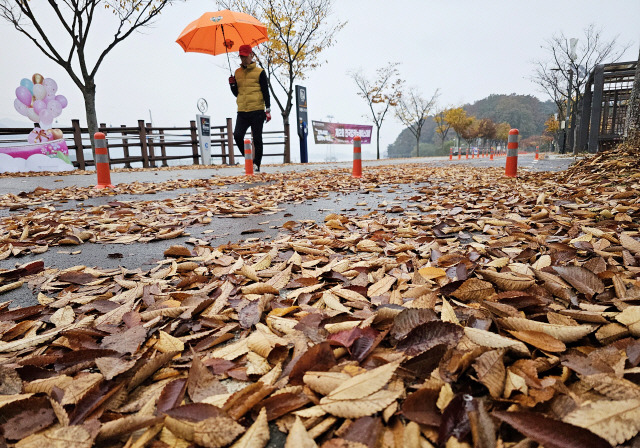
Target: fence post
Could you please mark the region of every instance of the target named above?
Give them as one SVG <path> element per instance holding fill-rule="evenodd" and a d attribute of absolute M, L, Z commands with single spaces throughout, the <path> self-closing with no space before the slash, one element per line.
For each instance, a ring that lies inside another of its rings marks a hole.
<path fill-rule="evenodd" d="M 234 145 L 233 128 L 232 123 L 232 118 L 226 118 L 227 126 L 226 128 L 227 132 L 227 139 L 229 150 L 229 165 L 235 165 L 235 158 L 234 154 L 235 150 Z"/>
<path fill-rule="evenodd" d="M 147 136 L 147 148 L 149 156 L 149 167 L 156 168 L 154 146 L 153 132 L 153 128 L 151 127 L 151 123 L 145 123 L 145 129 Z"/>
<path fill-rule="evenodd" d="M 221 150 L 222 157 L 221 158 L 221 162 L 223 165 L 227 165 L 227 155 L 226 146 L 227 146 L 225 138 L 221 138 Z M 223 133 L 226 134 L 225 129 L 226 131 L 226 126 L 222 126 L 218 128 L 218 129 L 220 136 L 221 137 L 222 137 Z M 229 148 L 232 150 L 233 148 L 234 147 Z"/>
<path fill-rule="evenodd" d="M 290 126 L 288 122 L 284 124 L 285 143 L 284 148 L 284 158 L 283 163 L 291 163 L 290 150 Z"/>
<path fill-rule="evenodd" d="M 199 164 L 198 144 L 196 124 L 195 120 L 190 120 L 190 131 L 192 151 L 193 161 L 194 166 Z"/>
<path fill-rule="evenodd" d="M 79 123 L 79 119 L 72 119 L 72 124 L 74 136 L 74 141 L 76 148 L 76 161 L 80 170 L 85 170 L 86 168 L 83 150 L 81 129 Z"/>
<path fill-rule="evenodd" d="M 131 168 L 131 164 L 129 160 L 128 160 L 130 156 L 129 154 L 129 150 L 128 139 L 126 138 L 127 132 L 123 129 L 121 132 L 123 139 L 122 137 L 123 150 L 123 154 L 126 160 L 125 161 L 125 168 Z M 126 128 L 126 125 L 121 125 L 121 128 Z"/>
<path fill-rule="evenodd" d="M 138 126 L 140 143 L 142 159 L 144 168 L 149 168 L 149 159 L 147 149 L 147 143 L 146 130 L 144 120 L 138 120 Z"/>
<path fill-rule="evenodd" d="M 166 150 L 164 133 L 164 129 L 160 129 L 159 131 L 160 139 L 160 144 L 162 160 L 162 166 L 167 168 L 168 164 L 166 157 Z"/>

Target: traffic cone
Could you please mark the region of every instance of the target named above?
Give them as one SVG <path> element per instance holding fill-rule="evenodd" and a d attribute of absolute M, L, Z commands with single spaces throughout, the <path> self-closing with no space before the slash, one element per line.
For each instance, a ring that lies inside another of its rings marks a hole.
<path fill-rule="evenodd" d="M 353 147 L 353 162 L 352 177 L 358 178 L 362 178 L 362 170 L 361 147 L 361 136 L 355 136 L 353 142 L 354 146 Z"/>
<path fill-rule="evenodd" d="M 245 138 L 244 142 L 244 146 L 245 168 L 245 175 L 249 176 L 254 175 L 253 163 L 251 143 L 251 140 Z"/>
<path fill-rule="evenodd" d="M 519 132 L 518 129 L 511 129 L 509 133 L 507 151 L 507 157 L 505 171 L 505 176 L 510 177 L 517 177 L 517 170 L 518 148 L 519 144 L 518 143 Z"/>
<path fill-rule="evenodd" d="M 110 176 L 110 167 L 108 150 L 105 133 L 97 132 L 94 134 L 95 150 L 95 163 L 97 175 L 97 184 L 93 189 L 115 188 L 111 183 Z"/>

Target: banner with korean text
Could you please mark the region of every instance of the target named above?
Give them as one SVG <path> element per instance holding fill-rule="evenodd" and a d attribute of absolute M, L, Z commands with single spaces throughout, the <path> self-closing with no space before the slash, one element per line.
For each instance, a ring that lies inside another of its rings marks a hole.
<path fill-rule="evenodd" d="M 361 125 L 337 123 L 316 121 L 312 121 L 314 140 L 316 144 L 352 144 L 355 136 L 361 136 L 361 144 L 371 144 L 372 125 Z"/>

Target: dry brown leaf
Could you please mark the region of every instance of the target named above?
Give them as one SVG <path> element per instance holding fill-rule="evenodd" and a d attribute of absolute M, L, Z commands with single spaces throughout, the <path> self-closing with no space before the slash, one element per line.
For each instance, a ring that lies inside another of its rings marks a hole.
<path fill-rule="evenodd" d="M 620 313 L 616 315 L 615 319 L 622 324 L 627 326 L 631 334 L 636 337 L 640 336 L 640 306 L 631 306 L 626 308 Z"/>
<path fill-rule="evenodd" d="M 369 287 L 367 291 L 367 296 L 371 298 L 371 297 L 380 296 L 384 294 L 389 291 L 397 279 L 394 277 L 386 275 L 374 284 Z"/>
<path fill-rule="evenodd" d="M 466 336 L 474 343 L 483 347 L 507 349 L 513 350 L 514 352 L 524 356 L 530 356 L 530 352 L 526 345 L 517 340 L 505 337 L 493 332 L 470 327 L 465 327 L 464 330 Z"/>
<path fill-rule="evenodd" d="M 441 268 L 433 267 L 426 267 L 418 270 L 418 273 L 423 277 L 428 280 L 432 280 L 432 279 L 446 276 L 446 271 Z"/>
<path fill-rule="evenodd" d="M 401 361 L 396 361 L 381 366 L 356 376 L 346 381 L 341 385 L 329 393 L 326 397 L 327 401 L 348 400 L 360 399 L 376 392 L 386 385 L 390 380 Z"/>
<path fill-rule="evenodd" d="M 349 374 L 341 372 L 318 372 L 310 371 L 304 374 L 303 380 L 311 389 L 323 395 L 327 395 L 344 383 L 346 381 L 352 378 Z"/>
<path fill-rule="evenodd" d="M 65 426 L 61 427 L 53 428 L 32 435 L 21 440 L 14 446 L 17 448 L 41 448 L 45 447 L 56 448 L 90 448 L 93 444 L 93 438 L 89 432 L 82 426 Z"/>
<path fill-rule="evenodd" d="M 397 399 L 403 393 L 399 391 L 381 390 L 373 394 L 354 400 L 347 400 L 329 401 L 326 397 L 320 400 L 320 405 L 323 410 L 328 413 L 338 417 L 349 418 L 358 418 L 371 415 L 383 410 Z"/>
<path fill-rule="evenodd" d="M 475 278 L 470 278 L 457 288 L 452 294 L 455 297 L 464 301 L 481 301 L 495 294 L 495 291 L 491 283 Z"/>
<path fill-rule="evenodd" d="M 66 306 L 59 309 L 50 317 L 50 321 L 58 328 L 63 327 L 69 325 L 73 323 L 75 319 L 75 314 L 73 310 L 70 306 Z"/>
<path fill-rule="evenodd" d="M 182 352 L 184 349 L 184 343 L 179 339 L 170 335 L 164 331 L 160 331 L 158 340 L 153 347 L 162 353 L 178 352 Z"/>
<path fill-rule="evenodd" d="M 563 419 L 564 422 L 585 428 L 602 437 L 613 445 L 622 444 L 636 435 L 640 429 L 640 398 L 631 398 L 633 399 L 611 401 L 607 400 L 601 400 L 593 402 L 588 402 L 566 415 Z"/>
<path fill-rule="evenodd" d="M 552 268 L 564 279 L 579 291 L 590 297 L 603 292 L 605 288 L 603 282 L 591 271 L 581 266 L 556 266 Z"/>
<path fill-rule="evenodd" d="M 478 357 L 473 365 L 479 381 L 488 389 L 492 397 L 497 399 L 501 397 L 503 393 L 505 384 L 506 372 L 503 360 L 504 353 L 499 350 L 492 350 L 482 354 Z"/>
<path fill-rule="evenodd" d="M 526 289 L 532 286 L 536 281 L 530 276 L 519 274 L 512 272 L 503 272 L 501 273 L 493 271 L 480 269 L 475 272 L 477 272 L 504 291 L 516 290 L 517 291 Z"/>
<path fill-rule="evenodd" d="M 270 439 L 270 434 L 267 419 L 266 409 L 262 408 L 253 424 L 248 428 L 243 436 L 232 445 L 232 448 L 264 448 Z"/>
<path fill-rule="evenodd" d="M 578 325 L 572 326 L 552 324 L 536 321 L 518 317 L 508 317 L 499 319 L 502 325 L 511 330 L 522 331 L 536 331 L 545 333 L 565 343 L 574 342 L 589 334 L 597 329 L 598 325 Z"/>
<path fill-rule="evenodd" d="M 640 255 L 640 242 L 632 237 L 626 233 L 621 233 L 619 239 L 621 244 L 624 248 L 637 255 Z"/>
<path fill-rule="evenodd" d="M 308 433 L 302 422 L 299 417 L 296 417 L 295 421 L 290 431 L 285 443 L 285 448 L 314 448 L 318 446 L 313 439 Z"/>
<path fill-rule="evenodd" d="M 279 292 L 275 287 L 269 284 L 265 283 L 255 283 L 248 286 L 242 287 L 242 294 L 278 294 Z"/>
<path fill-rule="evenodd" d="M 550 352 L 563 352 L 567 349 L 563 342 L 548 334 L 540 331 L 522 330 L 524 331 L 509 331 L 513 336 L 539 349 Z"/>

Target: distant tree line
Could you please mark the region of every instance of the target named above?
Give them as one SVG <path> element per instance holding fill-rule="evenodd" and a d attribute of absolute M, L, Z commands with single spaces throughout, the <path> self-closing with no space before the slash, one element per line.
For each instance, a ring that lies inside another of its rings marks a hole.
<path fill-rule="evenodd" d="M 438 109 L 424 123 L 420 140 L 420 156 L 449 155 L 449 148 L 459 142 L 460 146 L 472 146 L 476 145 L 495 146 L 507 140 L 509 129 L 519 128 L 521 141 L 527 146 L 536 146 L 550 143 L 556 131 L 553 114 L 557 109 L 552 101 L 543 102 L 531 95 L 503 95 L 493 94 L 474 103 L 461 106 Z M 415 136 L 407 127 L 399 134 L 394 143 L 390 144 L 387 149 L 387 156 L 392 158 L 417 156 Z"/>

